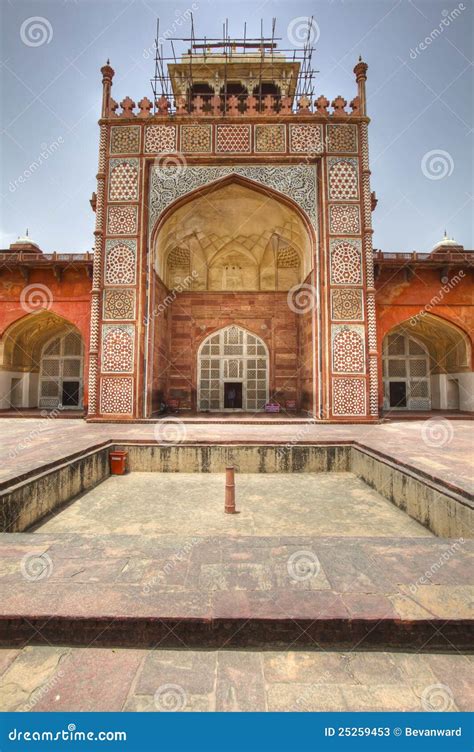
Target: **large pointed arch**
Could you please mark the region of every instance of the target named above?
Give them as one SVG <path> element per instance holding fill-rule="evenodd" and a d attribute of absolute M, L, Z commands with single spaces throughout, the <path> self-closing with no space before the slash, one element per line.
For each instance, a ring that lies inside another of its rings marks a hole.
<path fill-rule="evenodd" d="M 269 263 L 277 264 L 278 249 L 290 249 L 297 258 L 297 277 L 289 279 L 289 287 L 304 281 L 315 265 L 316 237 L 314 227 L 305 211 L 293 200 L 282 193 L 251 179 L 233 173 L 197 188 L 176 199 L 164 210 L 156 222 L 151 234 L 152 257 L 157 275 L 169 288 L 173 286 L 166 267 L 171 248 L 187 248 L 190 255 L 190 269 L 196 274 L 192 284 L 193 289 L 208 289 L 208 269 L 212 259 L 216 257 L 225 245 L 235 245 L 235 253 L 244 257 L 244 246 L 255 255 L 257 265 L 263 265 L 259 278 L 267 280 L 265 288 L 257 284 L 257 289 L 270 289 L 268 280 L 278 280 L 278 275 L 263 271 Z"/>

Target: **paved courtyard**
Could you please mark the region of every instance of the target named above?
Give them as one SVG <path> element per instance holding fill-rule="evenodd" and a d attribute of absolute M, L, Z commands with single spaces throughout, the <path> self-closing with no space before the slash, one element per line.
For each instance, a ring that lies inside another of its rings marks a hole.
<path fill-rule="evenodd" d="M 401 652 L 281 651 L 136 650 L 132 649 L 45 647 L 0 650 L 0 709 L 15 711 L 275 711 L 441 711 L 472 710 L 473 670 L 472 658 L 458 654 L 422 654 Z"/>
<path fill-rule="evenodd" d="M 126 476 L 112 476 L 35 529 L 42 533 L 117 534 L 155 536 L 167 534 L 177 536 L 255 535 L 260 536 L 348 536 L 416 537 L 432 536 L 430 532 L 351 473 L 245 474 L 236 473 L 236 500 L 238 515 L 224 515 L 225 474 L 132 472 Z"/>
<path fill-rule="evenodd" d="M 224 515 L 224 474 L 136 473 L 108 479 L 45 520 L 29 533 L 0 534 L 0 644 L 0 710 L 269 710 L 408 710 L 472 710 L 472 658 L 465 647 L 472 616 L 472 542 L 438 538 L 351 473 L 236 474 L 238 515 Z M 472 485 L 472 421 L 435 419 L 366 426 L 334 426 L 292 422 L 286 424 L 183 422 L 179 434 L 184 442 L 223 443 L 331 443 L 351 440 L 467 495 Z M 78 420 L 4 420 L 0 485 L 110 441 L 156 441 L 156 424 L 88 424 Z"/>

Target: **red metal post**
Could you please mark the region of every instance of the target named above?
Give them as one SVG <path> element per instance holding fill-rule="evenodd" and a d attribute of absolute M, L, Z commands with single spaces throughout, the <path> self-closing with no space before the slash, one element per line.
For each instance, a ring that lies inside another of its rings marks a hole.
<path fill-rule="evenodd" d="M 235 501 L 235 472 L 233 466 L 228 466 L 230 467 L 226 467 L 226 475 L 225 498 L 225 513 L 230 514 L 236 514 Z"/>

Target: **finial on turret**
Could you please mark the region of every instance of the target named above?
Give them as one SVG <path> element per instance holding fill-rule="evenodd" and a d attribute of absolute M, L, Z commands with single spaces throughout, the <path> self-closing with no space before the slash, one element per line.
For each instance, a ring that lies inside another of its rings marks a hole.
<path fill-rule="evenodd" d="M 112 80 L 115 73 L 114 69 L 110 65 L 110 61 L 108 57 L 106 65 L 101 68 L 103 89 L 102 111 L 102 117 L 108 117 L 110 113 L 110 106 L 111 92 Z"/>
<path fill-rule="evenodd" d="M 357 63 L 354 68 L 354 72 L 356 77 L 356 81 L 358 86 L 358 90 L 359 106 L 360 114 L 366 115 L 366 96 L 365 83 L 367 79 L 367 75 L 368 65 L 362 60 L 362 56 L 359 54 L 359 59 Z"/>

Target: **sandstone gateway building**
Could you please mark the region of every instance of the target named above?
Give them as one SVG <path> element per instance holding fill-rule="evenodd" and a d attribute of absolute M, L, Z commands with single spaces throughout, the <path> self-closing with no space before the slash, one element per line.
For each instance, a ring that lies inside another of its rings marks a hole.
<path fill-rule="evenodd" d="M 378 421 L 382 410 L 473 410 L 471 255 L 446 236 L 430 254 L 373 252 L 372 214 L 377 202 L 371 189 L 366 98 L 367 63 L 356 62 L 353 101 L 306 95 L 299 85 L 300 64 L 266 44 L 254 49 L 238 40 L 224 50 L 196 45 L 169 67 L 170 93 L 136 102 L 127 97 L 118 105 L 112 96 L 113 68 L 104 65 L 97 190 L 91 202 L 96 216 L 94 254 L 45 254 L 26 236 L 0 254 L 2 285 L 1 409 L 82 409 L 93 419 L 133 419 L 154 417 L 163 403 L 179 405 L 180 411 L 258 413 L 271 403 L 283 411 L 297 411 L 328 422 Z"/>

